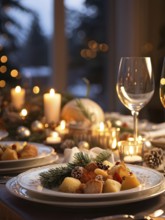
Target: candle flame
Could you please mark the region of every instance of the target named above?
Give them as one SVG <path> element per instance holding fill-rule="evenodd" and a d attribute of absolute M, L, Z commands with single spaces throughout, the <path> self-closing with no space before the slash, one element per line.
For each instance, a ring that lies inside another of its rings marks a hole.
<path fill-rule="evenodd" d="M 51 137 L 56 138 L 59 136 L 58 132 L 54 132 L 56 131 L 52 132 L 51 133 Z"/>
<path fill-rule="evenodd" d="M 20 93 L 21 91 L 21 87 L 20 86 L 16 86 L 15 88 L 15 92 Z"/>
<path fill-rule="evenodd" d="M 60 126 L 61 130 L 65 130 L 66 126 L 66 124 L 65 120 L 63 120 L 60 122 Z"/>
<path fill-rule="evenodd" d="M 103 132 L 105 128 L 104 122 L 100 122 L 100 124 L 99 128 L 100 132 Z"/>
<path fill-rule="evenodd" d="M 116 149 L 117 145 L 117 141 L 116 138 L 114 138 L 111 145 L 112 149 Z"/>
<path fill-rule="evenodd" d="M 26 109 L 22 109 L 20 113 L 20 116 L 23 117 L 23 118 L 27 116 L 28 112 Z"/>
<path fill-rule="evenodd" d="M 135 147 L 131 146 L 129 148 L 129 154 L 132 155 L 134 154 L 134 148 Z"/>
<path fill-rule="evenodd" d="M 50 89 L 50 94 L 52 97 L 55 93 L 54 89 Z"/>

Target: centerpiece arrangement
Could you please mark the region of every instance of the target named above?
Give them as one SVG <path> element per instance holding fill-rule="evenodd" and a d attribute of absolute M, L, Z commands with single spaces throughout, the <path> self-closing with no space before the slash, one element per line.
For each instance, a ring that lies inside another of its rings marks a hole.
<path fill-rule="evenodd" d="M 133 133 L 134 130 L 126 122 L 122 122 L 117 118 L 106 115 L 100 105 L 99 105 L 94 101 L 89 98 L 90 84 L 88 80 L 84 79 L 87 86 L 87 91 L 85 97 L 81 98 L 74 97 L 67 94 L 60 94 L 51 89 L 49 93 L 46 93 L 42 96 L 34 94 L 26 94 L 26 90 L 18 86 L 12 89 L 10 96 L 1 100 L 1 117 L 0 122 L 1 128 L 8 132 L 10 138 L 16 141 L 23 141 L 43 143 L 54 147 L 57 152 L 64 152 L 67 148 L 71 149 L 76 146 L 80 149 L 89 149 L 94 147 L 98 147 L 114 151 L 118 150 L 120 155 L 121 151 L 120 142 L 124 140 L 128 147 L 132 141 L 130 138 L 134 138 Z M 131 144 L 131 149 L 123 151 L 127 158 L 130 158 L 129 162 L 134 163 L 133 158 L 141 158 L 141 162 L 145 162 L 150 167 L 156 166 L 156 169 L 162 165 L 162 155 L 154 154 L 149 152 L 144 157 L 143 144 L 143 140 L 138 140 L 135 144 L 138 151 L 132 150 L 133 146 Z M 142 152 L 139 157 L 136 152 Z"/>
<path fill-rule="evenodd" d="M 10 138 L 17 140 L 43 142 L 53 145 L 62 144 L 62 148 L 65 148 L 71 142 L 77 145 L 81 141 L 87 142 L 91 146 L 99 146 L 105 148 L 116 148 L 119 135 L 119 127 L 114 125 L 110 120 L 106 120 L 103 109 L 95 102 L 89 98 L 90 85 L 88 80 L 84 79 L 87 85 L 87 92 L 85 98 L 77 98 L 67 95 L 63 95 L 56 93 L 52 88 L 49 93 L 45 93 L 43 96 L 35 95 L 29 97 L 24 89 L 18 86 L 14 89 L 11 90 L 11 97 L 2 101 L 1 108 L 1 127 L 8 131 Z"/>

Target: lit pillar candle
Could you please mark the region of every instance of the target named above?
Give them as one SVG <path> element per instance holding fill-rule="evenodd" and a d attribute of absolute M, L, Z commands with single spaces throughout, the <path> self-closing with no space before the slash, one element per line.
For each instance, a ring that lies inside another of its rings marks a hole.
<path fill-rule="evenodd" d="M 55 93 L 54 89 L 52 89 L 51 88 L 50 93 L 45 93 L 44 96 L 44 113 L 46 120 L 47 123 L 55 122 L 55 123 L 59 121 L 60 117 L 61 103 L 61 95 L 59 93 Z"/>
<path fill-rule="evenodd" d="M 19 86 L 14 87 L 16 88 L 11 89 L 11 99 L 13 106 L 17 109 L 21 109 L 24 104 L 25 100 L 25 89 L 24 89 Z"/>

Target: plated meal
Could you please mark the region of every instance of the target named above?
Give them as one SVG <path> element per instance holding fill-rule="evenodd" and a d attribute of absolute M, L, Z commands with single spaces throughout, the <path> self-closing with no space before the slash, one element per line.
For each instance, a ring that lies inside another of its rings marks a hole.
<path fill-rule="evenodd" d="M 127 164 L 128 169 L 131 170 L 140 182 L 139 186 L 126 190 L 121 190 L 117 192 L 97 193 L 73 193 L 59 191 L 59 184 L 57 187 L 49 188 L 44 187 L 41 183 L 40 178 L 41 173 L 46 173 L 52 170 L 60 169 L 64 169 L 68 164 L 55 164 L 46 166 L 35 168 L 28 170 L 11 179 L 7 182 L 6 186 L 9 192 L 13 195 L 19 198 L 33 202 L 38 203 L 57 206 L 64 207 L 97 207 L 101 207 L 118 205 L 140 201 L 152 198 L 161 194 L 165 191 L 165 184 L 163 175 L 157 171 L 149 168 L 135 165 Z"/>
<path fill-rule="evenodd" d="M 75 159 L 72 163 L 68 163 L 66 167 L 60 167 L 53 169 L 55 170 L 51 169 L 47 172 L 40 173 L 40 179 L 41 183 L 44 187 L 52 189 L 57 186 L 59 191 L 67 193 L 83 193 L 88 194 L 99 193 L 103 193 L 118 192 L 122 190 L 125 190 L 137 187 L 141 184 L 135 174 L 128 168 L 124 162 L 117 162 L 114 164 L 110 163 L 106 158 L 108 155 L 105 153 L 100 153 L 96 158 L 92 159 L 86 154 L 82 152 L 75 154 Z"/>
<path fill-rule="evenodd" d="M 40 166 L 51 164 L 57 161 L 59 157 L 55 150 L 51 147 L 40 143 L 17 141 L 19 142 L 13 141 L 1 141 L 0 144 L 0 174 L 20 173 L 21 172 L 25 171 L 25 170 Z"/>
<path fill-rule="evenodd" d="M 5 143 L 0 144 L 0 160 L 15 160 L 29 158 L 36 157 L 38 155 L 38 151 L 35 145 L 30 143 L 24 142 L 22 143 L 16 142 L 14 143 L 9 143 L 3 144 Z"/>

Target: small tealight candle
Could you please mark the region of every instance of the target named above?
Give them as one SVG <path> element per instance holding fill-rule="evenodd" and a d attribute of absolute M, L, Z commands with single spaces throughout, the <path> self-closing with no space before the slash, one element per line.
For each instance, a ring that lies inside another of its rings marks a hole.
<path fill-rule="evenodd" d="M 21 109 L 24 104 L 25 100 L 25 89 L 24 89 L 19 86 L 14 87 L 16 88 L 11 89 L 11 100 L 14 107 L 19 110 L 20 109 Z"/>
<path fill-rule="evenodd" d="M 124 161 L 127 163 L 137 163 L 142 162 L 142 157 L 138 155 L 135 154 L 134 150 L 134 146 L 129 146 L 129 147 L 128 151 L 129 149 L 128 156 L 127 154 L 124 158 Z"/>
<path fill-rule="evenodd" d="M 54 132 L 51 132 L 50 136 L 46 138 L 46 143 L 51 144 L 57 144 L 61 142 L 61 138 L 58 133 L 59 132 L 52 131 Z"/>
<path fill-rule="evenodd" d="M 25 119 L 28 114 L 28 111 L 26 109 L 22 109 L 20 113 L 21 118 L 24 119 Z"/>
<path fill-rule="evenodd" d="M 60 117 L 61 103 L 61 94 L 57 93 L 55 93 L 54 89 L 51 89 L 49 93 L 44 94 L 44 112 L 47 124 L 48 123 L 55 122 L 55 123 L 59 121 Z"/>
<path fill-rule="evenodd" d="M 124 162 L 129 163 L 138 163 L 142 162 L 142 157 L 138 155 L 129 155 L 124 157 Z"/>
<path fill-rule="evenodd" d="M 127 163 L 136 164 L 141 164 L 143 162 L 142 153 L 143 146 L 142 145 L 142 141 L 140 144 L 140 142 L 135 144 L 134 141 L 121 141 L 118 143 L 120 156 L 121 160 L 122 160 Z"/>
<path fill-rule="evenodd" d="M 57 132 L 59 132 L 59 134 L 64 135 L 68 133 L 69 132 L 67 128 L 66 127 L 66 121 L 65 120 L 61 120 L 60 124 L 56 129 Z"/>

